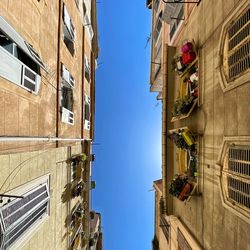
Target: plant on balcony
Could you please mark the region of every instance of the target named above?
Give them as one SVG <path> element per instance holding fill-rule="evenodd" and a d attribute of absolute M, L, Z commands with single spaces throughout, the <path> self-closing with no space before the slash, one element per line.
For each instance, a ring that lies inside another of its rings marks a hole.
<path fill-rule="evenodd" d="M 175 178 L 172 180 L 170 185 L 169 192 L 170 194 L 176 197 L 178 197 L 187 181 L 188 178 L 186 176 L 182 176 L 178 174 L 176 174 Z"/>
<path fill-rule="evenodd" d="M 74 198 L 81 195 L 81 194 L 83 190 L 83 183 L 81 182 L 77 184 L 72 190 L 72 197 Z"/>
<path fill-rule="evenodd" d="M 194 141 L 192 134 L 189 133 L 189 134 L 186 133 L 184 138 L 184 135 L 183 130 L 178 130 L 180 131 L 172 133 L 169 136 L 168 135 L 169 139 L 173 140 L 177 147 L 178 148 L 189 151 L 193 151 L 195 150 L 195 146 Z"/>
<path fill-rule="evenodd" d="M 172 180 L 170 185 L 169 192 L 170 194 L 176 197 L 180 200 L 183 201 L 187 199 L 189 195 L 192 190 L 192 184 L 188 182 L 188 177 L 177 174 L 173 180 Z"/>
<path fill-rule="evenodd" d="M 175 55 L 172 62 L 172 67 L 175 72 L 179 74 L 182 74 L 184 71 L 186 67 L 183 63 L 182 57 L 178 55 Z"/>
<path fill-rule="evenodd" d="M 182 115 L 184 115 L 188 113 L 192 107 L 194 99 L 195 99 L 193 95 L 188 95 L 186 96 L 177 98 L 173 106 L 172 111 L 172 116 L 175 117 Z"/>

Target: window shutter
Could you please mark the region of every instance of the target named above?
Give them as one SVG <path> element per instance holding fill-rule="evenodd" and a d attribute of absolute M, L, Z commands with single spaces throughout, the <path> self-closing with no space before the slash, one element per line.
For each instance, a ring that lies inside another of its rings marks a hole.
<path fill-rule="evenodd" d="M 45 66 L 37 52 L 35 52 L 34 48 L 22 38 L 10 24 L 6 22 L 4 18 L 0 16 L 0 30 L 15 43 L 16 43 L 19 48 L 28 56 L 37 64 L 41 67 L 46 71 L 47 71 L 46 67 Z"/>
<path fill-rule="evenodd" d="M 47 213 L 49 198 L 49 192 L 47 184 L 42 184 L 37 187 L 33 189 L 29 192 L 23 195 L 25 197 L 21 199 L 16 199 L 11 202 L 0 208 L 1 227 L 2 235 L 1 241 L 2 249 L 7 249 L 14 244 L 17 240 L 21 238 L 24 233 L 31 228 L 33 224 L 34 224 L 43 217 Z"/>

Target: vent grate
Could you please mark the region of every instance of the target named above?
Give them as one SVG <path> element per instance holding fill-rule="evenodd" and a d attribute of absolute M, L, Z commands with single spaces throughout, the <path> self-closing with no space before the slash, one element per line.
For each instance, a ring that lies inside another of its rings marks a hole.
<path fill-rule="evenodd" d="M 31 226 L 43 216 L 46 212 L 48 204 L 48 202 L 46 202 L 46 203 L 33 212 L 33 213 L 24 220 L 17 226 L 10 231 L 10 232 L 5 235 L 4 240 L 5 241 L 4 248 L 2 249 L 7 249 L 22 236 L 24 232 L 28 230 Z"/>

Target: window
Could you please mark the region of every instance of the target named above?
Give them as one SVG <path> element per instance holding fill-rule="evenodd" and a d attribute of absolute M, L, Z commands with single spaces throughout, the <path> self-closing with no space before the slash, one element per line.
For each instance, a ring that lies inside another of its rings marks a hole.
<path fill-rule="evenodd" d="M 49 193 L 48 182 L 44 182 L 39 185 L 33 186 L 34 187 L 22 194 L 23 198 L 14 198 L 11 202 L 6 204 L 0 208 L 0 218 L 1 222 L 0 226 L 1 230 L 1 234 L 0 241 L 1 249 L 8 249 L 19 242 L 29 232 L 34 230 L 32 228 L 48 215 L 49 199 Z M 17 188 L 19 189 L 23 187 Z"/>
<path fill-rule="evenodd" d="M 85 72 L 85 77 L 88 82 L 90 82 L 91 78 L 91 69 L 89 61 L 87 56 L 85 54 L 84 58 Z"/>
<path fill-rule="evenodd" d="M 178 227 L 177 232 L 177 238 L 178 246 L 178 250 L 192 250 L 192 249 L 186 239 Z"/>
<path fill-rule="evenodd" d="M 176 32 L 177 29 L 181 21 L 182 18 L 183 20 L 184 14 L 184 5 L 180 3 L 181 4 L 177 4 L 177 7 L 176 7 L 174 12 L 172 16 L 169 18 L 171 18 L 170 27 L 170 40 L 171 40 Z"/>
<path fill-rule="evenodd" d="M 169 229 L 170 227 L 164 216 L 161 216 L 160 219 L 160 226 L 167 241 L 168 243 L 169 241 Z"/>
<path fill-rule="evenodd" d="M 227 50 L 228 55 L 225 62 L 224 61 L 224 66 L 227 70 L 226 75 L 227 73 L 228 80 L 230 81 L 239 76 L 245 72 L 250 68 L 250 43 L 249 39 L 250 35 L 250 9 L 248 9 L 236 20 L 230 26 L 227 33 L 226 43 L 228 44 L 228 52 Z"/>
<path fill-rule="evenodd" d="M 73 89 L 75 85 L 75 81 L 73 77 L 64 65 L 62 63 L 62 69 L 61 74 L 62 78 L 61 87 L 61 116 L 62 122 L 67 123 L 73 125 L 74 123 L 73 102 L 74 104 L 73 93 Z"/>
<path fill-rule="evenodd" d="M 241 207 L 246 210 L 250 212 L 250 146 L 243 146 L 245 145 L 238 146 L 232 145 L 234 146 L 229 146 L 228 151 L 228 155 L 225 164 L 223 172 L 225 183 L 226 181 L 227 191 L 226 189 L 228 200 L 235 205 Z"/>
<path fill-rule="evenodd" d="M 222 89 L 225 92 L 237 87 L 248 82 L 250 77 L 250 40 L 249 42 L 250 34 L 250 12 L 249 3 L 242 1 L 237 6 L 230 16 L 229 15 L 223 24 L 222 28 L 219 45 L 219 54 L 217 68 Z"/>
<path fill-rule="evenodd" d="M 156 14 L 157 12 L 159 7 L 160 1 L 161 0 L 155 0 L 154 5 L 154 9 Z"/>
<path fill-rule="evenodd" d="M 63 26 L 64 42 L 68 49 L 73 56 L 74 53 L 74 44 L 76 32 L 71 18 L 69 14 L 65 5 L 64 3 L 63 12 L 63 18 L 64 24 Z"/>
<path fill-rule="evenodd" d="M 63 82 L 65 85 L 71 88 L 74 88 L 75 86 L 75 80 L 73 76 L 72 76 L 68 70 L 64 65 L 63 63 L 62 65 L 62 74 L 61 72 Z"/>
<path fill-rule="evenodd" d="M 161 32 L 162 26 L 162 22 L 161 18 L 162 16 L 162 12 L 160 12 L 160 14 L 158 16 L 155 27 L 154 33 L 154 37 L 155 43 L 156 43 Z"/>
<path fill-rule="evenodd" d="M 90 97 L 88 97 L 85 93 L 84 98 L 84 129 L 90 130 L 90 118 L 91 114 L 90 109 Z"/>
<path fill-rule="evenodd" d="M 236 136 L 234 137 L 224 137 L 221 152 L 219 156 L 218 163 L 215 165 L 218 167 L 218 171 L 220 192 L 222 200 L 222 205 L 229 210 L 250 224 L 250 136 Z"/>
<path fill-rule="evenodd" d="M 46 68 L 40 57 L 33 47 L 22 38 L 15 30 L 12 26 L 10 26 L 0 15 L 0 71 L 0 75 L 10 81 L 37 95 L 40 87 L 41 79 L 40 72 L 40 68 L 46 69 Z"/>
<path fill-rule="evenodd" d="M 88 35 L 91 41 L 94 35 L 93 29 L 91 23 L 87 10 L 84 17 L 85 18 L 85 22 L 84 26 L 86 27 Z"/>

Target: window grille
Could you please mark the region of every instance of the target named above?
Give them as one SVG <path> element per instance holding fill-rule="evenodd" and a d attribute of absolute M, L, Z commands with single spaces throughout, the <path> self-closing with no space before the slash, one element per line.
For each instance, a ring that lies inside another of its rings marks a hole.
<path fill-rule="evenodd" d="M 226 181 L 226 189 L 227 197 L 230 202 L 246 209 L 250 209 L 250 146 L 230 146 L 228 150 L 228 155 L 226 160 L 226 164 L 223 171 L 224 181 Z"/>
<path fill-rule="evenodd" d="M 169 241 L 169 236 L 170 226 L 164 217 L 165 216 L 161 216 L 160 219 L 160 226 L 167 241 L 168 243 Z"/>
<path fill-rule="evenodd" d="M 177 232 L 177 238 L 178 246 L 178 250 L 192 250 L 192 248 L 191 247 L 182 233 L 178 227 Z"/>
<path fill-rule="evenodd" d="M 250 13 L 250 9 L 245 12 L 235 21 L 232 24 L 229 28 L 227 33 L 227 37 L 226 41 L 228 45 L 227 66 L 226 65 L 228 80 L 232 80 L 247 71 L 250 67 Z"/>
<path fill-rule="evenodd" d="M 246 175 L 249 177 L 250 177 L 250 147 L 246 147 L 238 146 L 236 147 L 230 147 L 229 150 L 228 166 L 228 170 L 239 174 Z"/>
<path fill-rule="evenodd" d="M 25 197 L 21 199 L 16 199 L 5 205 L 0 208 L 1 228 L 1 235 L 0 239 L 1 241 L 0 246 L 1 244 L 3 250 L 8 249 L 24 235 L 33 225 L 44 217 L 48 213 L 49 197 L 49 193 L 47 184 L 42 184 L 37 187 L 23 195 Z"/>

